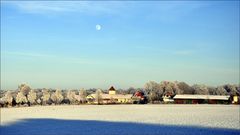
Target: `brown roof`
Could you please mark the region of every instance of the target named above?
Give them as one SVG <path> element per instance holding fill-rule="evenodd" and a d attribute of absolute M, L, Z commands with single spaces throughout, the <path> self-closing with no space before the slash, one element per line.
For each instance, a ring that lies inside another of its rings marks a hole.
<path fill-rule="evenodd" d="M 115 91 L 115 89 L 112 85 L 109 90 Z"/>

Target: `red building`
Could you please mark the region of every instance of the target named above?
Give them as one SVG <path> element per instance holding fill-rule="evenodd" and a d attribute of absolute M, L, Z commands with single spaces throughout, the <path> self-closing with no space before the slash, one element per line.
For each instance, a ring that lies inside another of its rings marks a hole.
<path fill-rule="evenodd" d="M 174 95 L 174 99 L 173 97 L 175 103 L 180 104 L 201 104 L 205 103 L 212 104 L 226 104 L 231 102 L 229 102 L 230 100 L 230 96 L 226 96 L 214 95 L 176 95 L 175 97 Z"/>

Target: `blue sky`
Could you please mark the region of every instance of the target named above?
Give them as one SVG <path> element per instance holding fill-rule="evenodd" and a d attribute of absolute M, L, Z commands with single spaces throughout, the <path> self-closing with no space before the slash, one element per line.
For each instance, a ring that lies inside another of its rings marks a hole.
<path fill-rule="evenodd" d="M 175 81 L 184 81 L 191 85 L 196 83 L 210 85 L 214 86 L 229 83 L 239 83 L 239 1 L 226 2 L 222 1 L 218 2 L 178 1 L 173 1 L 169 2 L 165 1 L 148 1 L 122 2 L 118 1 L 106 2 L 85 1 L 81 2 L 77 1 L 68 2 L 60 1 L 55 2 L 51 1 L 24 1 L 20 2 L 16 1 L 11 2 L 1 1 L 1 89 L 16 89 L 17 85 L 24 82 L 35 88 L 66 88 L 70 89 L 89 88 L 107 88 L 112 85 L 118 88 L 141 87 L 148 81 L 152 80 L 159 82 L 164 80 Z M 101 30 L 96 30 L 96 24 L 101 25 Z"/>

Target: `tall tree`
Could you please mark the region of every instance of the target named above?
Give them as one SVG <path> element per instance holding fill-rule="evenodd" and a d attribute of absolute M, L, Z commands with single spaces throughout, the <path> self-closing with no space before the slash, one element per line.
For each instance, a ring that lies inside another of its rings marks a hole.
<path fill-rule="evenodd" d="M 22 93 L 24 92 L 18 92 L 16 99 L 16 103 L 19 104 L 24 104 L 28 102 L 27 97 Z"/>
<path fill-rule="evenodd" d="M 163 93 L 163 91 L 159 84 L 153 81 L 151 81 L 147 82 L 144 86 L 145 90 L 147 93 L 148 94 L 148 98 L 152 103 L 157 100 L 161 100 L 160 99 Z"/>
<path fill-rule="evenodd" d="M 30 103 L 30 105 L 32 105 L 36 104 L 37 95 L 35 91 L 34 90 L 30 90 L 29 95 L 28 93 L 27 98 Z"/>
<path fill-rule="evenodd" d="M 5 100 L 8 105 L 8 106 L 12 106 L 13 98 L 11 91 L 7 91 L 4 97 Z"/>
<path fill-rule="evenodd" d="M 52 92 L 51 99 L 55 104 L 60 104 L 63 100 L 63 96 L 61 90 L 56 90 L 53 94 Z"/>
<path fill-rule="evenodd" d="M 193 94 L 193 90 L 187 83 L 183 82 L 180 82 L 177 84 L 179 89 L 183 91 L 183 94 Z"/>
<path fill-rule="evenodd" d="M 97 101 L 97 104 L 101 104 L 102 102 L 102 92 L 99 88 L 96 92 L 95 97 L 95 101 Z"/>
<path fill-rule="evenodd" d="M 43 94 L 41 98 L 42 100 L 42 104 L 44 105 L 48 104 L 50 98 L 50 94 L 48 90 L 47 89 L 43 89 L 42 91 L 42 95 Z"/>
<path fill-rule="evenodd" d="M 20 84 L 18 87 L 20 93 L 21 91 L 23 95 L 26 96 L 27 96 L 27 95 L 31 89 L 30 86 L 29 86 L 26 84 Z"/>
<path fill-rule="evenodd" d="M 75 98 L 76 96 L 75 91 L 71 90 L 70 89 L 67 93 L 67 97 L 70 102 L 70 104 L 76 104 L 77 99 Z"/>
<path fill-rule="evenodd" d="M 86 97 L 87 95 L 86 90 L 82 89 L 79 91 L 80 104 L 81 103 L 86 103 Z"/>
<path fill-rule="evenodd" d="M 160 86 L 163 90 L 163 94 L 165 95 L 166 94 L 175 95 L 176 94 L 180 94 L 184 92 L 180 89 L 179 89 L 177 84 L 179 83 L 175 81 L 175 82 L 166 81 L 162 81 L 161 83 L 160 81 Z"/>

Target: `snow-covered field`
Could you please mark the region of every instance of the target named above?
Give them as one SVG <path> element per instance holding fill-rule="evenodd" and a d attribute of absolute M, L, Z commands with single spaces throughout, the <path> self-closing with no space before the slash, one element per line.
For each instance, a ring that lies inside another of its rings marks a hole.
<path fill-rule="evenodd" d="M 23 135 L 32 134 L 36 135 L 45 134 L 101 134 L 176 134 L 240 134 L 240 107 L 237 105 L 64 105 L 62 106 L 40 106 L 16 108 L 1 108 L 1 135 L 10 134 Z"/>

